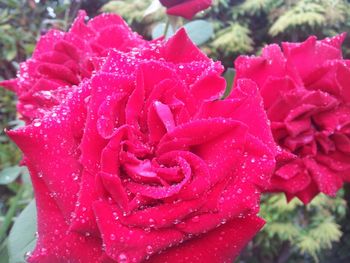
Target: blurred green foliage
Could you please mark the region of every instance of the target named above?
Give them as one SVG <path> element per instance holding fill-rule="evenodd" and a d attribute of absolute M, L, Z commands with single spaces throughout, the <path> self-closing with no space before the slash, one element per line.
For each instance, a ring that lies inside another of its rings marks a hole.
<path fill-rule="evenodd" d="M 223 62 L 226 67 L 232 67 L 233 60 L 240 54 L 256 54 L 268 43 L 284 41 L 302 41 L 312 33 L 320 38 L 350 31 L 350 2 L 345 0 L 214 0 L 213 7 L 197 15 L 197 17 L 212 22 L 215 35 L 201 47 L 210 56 Z M 314 262 L 318 260 L 329 263 L 349 262 L 350 232 L 350 217 L 345 200 L 349 200 L 350 188 L 334 199 L 320 195 L 307 208 L 295 199 L 288 204 L 282 195 L 267 195 L 262 199 L 261 214 L 267 221 L 266 226 L 249 245 L 238 261 L 247 263 L 284 262 Z M 165 9 L 161 7 L 149 6 L 157 0 L 92 1 L 84 0 L 0 0 L 0 80 L 14 77 L 18 68 L 19 63 L 29 57 L 33 50 L 38 37 L 52 27 L 63 29 L 67 29 L 80 8 L 86 9 L 92 18 L 100 11 L 114 12 L 123 16 L 133 29 L 150 40 L 153 28 L 159 23 L 166 21 Z M 4 225 L 12 222 L 14 216 L 23 209 L 32 197 L 27 172 L 21 172 L 20 176 L 8 185 L 0 185 L 0 228 L 8 232 L 9 226 L 3 229 Z M 20 124 L 16 119 L 14 94 L 0 88 L 0 130 Z M 2 131 L 0 137 L 0 171 L 7 167 L 15 166 L 20 159 L 19 150 L 8 139 Z M 6 259 L 6 239 L 0 245 L 0 259 Z M 350 56 L 349 36 L 344 46 L 345 55 Z M 232 81 L 233 71 L 227 70 L 226 77 Z M 333 250 L 328 249 L 333 245 Z M 25 190 L 21 188 L 25 184 Z"/>
<path fill-rule="evenodd" d="M 343 191 L 340 191 L 336 198 L 331 198 L 321 194 L 316 197 L 311 203 L 305 206 L 297 199 L 293 199 L 291 202 L 287 203 L 285 197 L 281 194 L 263 195 L 260 215 L 265 219 L 267 223 L 261 232 L 256 236 L 254 240 L 242 255 L 240 262 L 254 263 L 277 262 L 282 263 L 313 262 L 317 262 L 324 257 L 323 253 L 332 248 L 333 242 L 339 242 L 342 235 L 341 227 L 339 223 L 346 217 L 346 204 L 343 198 Z"/>
<path fill-rule="evenodd" d="M 122 1 L 116 0 L 118 1 L 110 1 L 101 7 L 101 11 L 115 13 L 121 15 L 133 29 L 147 38 L 151 39 L 152 30 L 155 25 L 161 21 L 165 21 L 166 16 L 165 13 L 165 8 L 158 5 L 154 8 L 155 10 L 148 9 L 152 3 L 156 1 L 150 0 L 137 1 L 133 0 L 126 0 Z"/>
<path fill-rule="evenodd" d="M 223 62 L 225 66 L 230 67 L 235 57 L 241 54 L 256 54 L 268 43 L 287 41 L 302 41 L 312 34 L 322 38 L 342 32 L 350 32 L 350 3 L 346 0 L 228 0 L 215 0 L 211 8 L 197 15 L 197 18 L 205 19 L 213 24 L 215 31 L 214 37 L 202 47 L 212 57 Z M 165 21 L 164 8 L 159 8 L 150 14 L 146 11 L 154 0 L 137 1 L 131 0 L 120 1 L 114 0 L 105 4 L 100 10 L 121 14 L 135 30 L 150 39 L 152 30 L 158 23 Z M 346 55 L 350 55 L 350 39 L 348 36 L 344 49 Z"/>
<path fill-rule="evenodd" d="M 0 0 L 0 76 L 5 79 L 12 77 L 16 72 L 18 68 L 18 62 L 26 59 L 32 52 L 34 48 L 36 40 L 40 34 L 45 32 L 48 28 L 53 26 L 61 28 L 65 26 L 62 22 L 63 20 L 56 19 L 56 16 L 64 12 L 66 4 L 65 1 L 47 1 L 43 4 L 28 0 Z"/>
<path fill-rule="evenodd" d="M 52 27 L 65 29 L 73 17 L 68 16 L 72 11 L 76 13 L 77 9 L 73 9 L 70 1 L 45 1 L 23 0 L 0 0 L 0 80 L 13 78 L 16 74 L 20 62 L 28 58 L 33 51 L 38 37 Z M 0 183 L 0 262 L 6 263 L 8 259 L 7 247 L 8 241 L 7 235 L 14 219 L 33 198 L 33 193 L 29 178 L 28 170 L 18 167 L 21 157 L 19 149 L 9 139 L 5 134 L 4 129 L 11 129 L 21 125 L 21 121 L 18 120 L 16 114 L 16 99 L 13 93 L 4 89 L 0 88 L 0 174 L 1 178 Z"/>
<path fill-rule="evenodd" d="M 206 18 L 212 20 L 215 25 L 216 30 L 216 34 L 209 46 L 213 48 L 211 51 L 212 56 L 224 62 L 225 66 L 230 66 L 235 57 L 243 53 L 253 54 L 259 52 L 267 43 L 278 43 L 282 41 L 302 41 L 312 34 L 322 38 L 334 35 L 341 32 L 349 32 L 350 28 L 350 2 L 345 0 L 246 0 L 215 0 L 215 4 L 211 10 L 205 15 Z M 350 55 L 350 50 L 349 46 L 350 40 L 348 36 L 344 49 L 346 55 Z"/>

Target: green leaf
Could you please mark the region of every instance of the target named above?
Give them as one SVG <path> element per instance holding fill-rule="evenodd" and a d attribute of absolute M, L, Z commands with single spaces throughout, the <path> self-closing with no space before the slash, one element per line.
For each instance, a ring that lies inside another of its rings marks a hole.
<path fill-rule="evenodd" d="M 3 169 L 0 173 L 0 185 L 5 185 L 13 182 L 20 174 L 22 170 L 22 167 L 17 166 L 13 166 Z"/>
<path fill-rule="evenodd" d="M 160 37 L 163 36 L 165 30 L 166 24 L 164 23 L 159 23 L 153 28 L 152 33 L 152 39 L 155 39 Z M 167 32 L 167 34 L 166 39 L 170 38 L 174 33 L 174 31 L 170 25 Z"/>
<path fill-rule="evenodd" d="M 5 240 L 0 246 L 0 262 L 3 263 L 7 263 L 9 259 L 7 245 L 7 241 Z"/>
<path fill-rule="evenodd" d="M 200 45 L 203 44 L 209 40 L 213 35 L 213 27 L 211 23 L 207 21 L 203 20 L 194 20 L 184 25 L 184 29 L 185 28 L 187 33 L 191 39 L 196 45 Z"/>
<path fill-rule="evenodd" d="M 227 69 L 223 75 L 226 81 L 226 89 L 224 94 L 222 98 L 224 99 L 225 98 L 231 93 L 233 87 L 233 83 L 236 72 L 234 68 L 227 68 Z"/>
<path fill-rule="evenodd" d="M 35 234 L 37 230 L 36 217 L 36 211 L 35 202 L 33 199 L 29 204 L 21 213 L 17 218 L 10 232 L 8 240 L 9 263 L 22 263 L 26 262 L 25 259 L 26 254 L 34 249 L 36 242 L 36 238 Z"/>
<path fill-rule="evenodd" d="M 11 127 L 11 129 L 17 129 L 21 127 L 25 126 L 25 122 L 19 119 L 14 120 L 8 122 L 8 123 Z"/>
<path fill-rule="evenodd" d="M 28 171 L 27 167 L 22 167 L 21 177 L 23 184 L 31 185 L 31 182 L 29 170 Z"/>
<path fill-rule="evenodd" d="M 17 49 L 14 47 L 9 48 L 11 49 L 7 49 L 7 51 L 5 53 L 5 58 L 7 61 L 11 61 L 12 60 L 16 57 L 17 53 Z"/>

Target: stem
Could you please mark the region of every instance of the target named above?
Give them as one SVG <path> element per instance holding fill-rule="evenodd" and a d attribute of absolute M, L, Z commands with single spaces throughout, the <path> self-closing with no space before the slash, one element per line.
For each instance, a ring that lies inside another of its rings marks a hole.
<path fill-rule="evenodd" d="M 0 229 L 0 241 L 2 241 L 6 235 L 9 228 L 11 226 L 12 220 L 15 214 L 21 198 L 24 191 L 24 186 L 22 185 L 19 189 L 16 195 L 11 203 L 9 208 L 5 216 L 4 221 Z"/>
<path fill-rule="evenodd" d="M 170 24 L 170 20 L 168 19 L 166 23 L 163 35 L 164 35 L 164 36 L 166 40 L 166 36 L 168 32 Z"/>

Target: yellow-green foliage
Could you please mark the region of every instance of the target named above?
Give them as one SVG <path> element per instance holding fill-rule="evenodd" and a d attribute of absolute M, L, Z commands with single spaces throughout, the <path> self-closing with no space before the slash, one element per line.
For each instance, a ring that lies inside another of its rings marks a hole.
<path fill-rule="evenodd" d="M 258 14 L 262 12 L 267 12 L 272 8 L 277 5 L 282 1 L 280 0 L 245 0 L 247 1 L 243 1 L 238 7 L 239 11 L 245 14 L 254 15 Z"/>
<path fill-rule="evenodd" d="M 268 225 L 268 231 L 267 233 L 270 237 L 277 236 L 281 239 L 291 241 L 297 237 L 297 234 L 299 230 L 292 222 L 288 223 L 289 222 L 276 222 Z"/>
<path fill-rule="evenodd" d="M 319 225 L 315 227 L 308 230 L 304 235 L 300 235 L 297 239 L 292 241 L 293 245 L 294 245 L 299 249 L 301 253 L 305 253 L 309 254 L 313 257 L 315 261 L 318 261 L 317 254 L 321 252 L 322 249 L 330 249 L 332 246 L 332 242 L 338 242 L 342 235 L 340 228 L 340 226 L 330 219 L 323 222 L 319 223 Z"/>
<path fill-rule="evenodd" d="M 332 1 L 328 0 L 299 0 L 290 5 L 286 4 L 280 7 L 280 15 L 274 19 L 271 15 L 272 24 L 269 30 L 269 35 L 275 36 L 279 34 L 286 33 L 290 30 L 301 29 L 306 30 L 309 28 L 314 29 L 334 25 L 345 22 L 349 15 L 350 4 L 344 0 L 336 0 Z"/>
<path fill-rule="evenodd" d="M 225 54 L 239 53 L 250 52 L 253 50 L 253 41 L 250 36 L 251 32 L 248 28 L 238 23 L 235 23 L 230 26 L 216 33 L 216 38 L 211 44 L 212 48 L 219 50 Z"/>
<path fill-rule="evenodd" d="M 323 7 L 321 3 L 317 3 L 313 1 L 304 0 L 298 1 L 296 5 L 279 17 L 270 28 L 269 33 L 273 36 L 284 32 L 289 29 L 291 29 L 302 26 L 310 26 L 308 27 L 323 26 L 326 22 L 326 15 L 325 17 L 326 10 L 324 6 Z"/>
<path fill-rule="evenodd" d="M 263 198 L 261 209 L 261 216 L 266 219 L 267 223 L 263 230 L 258 236 L 256 240 L 262 246 L 273 246 L 274 242 L 280 244 L 287 241 L 292 247 L 296 248 L 297 252 L 302 255 L 308 255 L 318 262 L 318 256 L 321 251 L 332 248 L 332 242 L 336 242 L 340 240 L 342 233 L 339 226 L 335 220 L 345 216 L 345 202 L 341 197 L 335 198 L 330 198 L 322 194 L 316 197 L 309 205 L 305 206 L 297 199 L 293 199 L 291 202 L 287 203 L 284 196 L 280 194 L 274 194 Z M 265 242 L 267 238 L 270 242 Z"/>

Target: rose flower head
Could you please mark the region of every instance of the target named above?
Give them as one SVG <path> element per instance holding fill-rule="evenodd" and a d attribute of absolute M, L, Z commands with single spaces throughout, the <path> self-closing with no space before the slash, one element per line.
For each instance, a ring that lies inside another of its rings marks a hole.
<path fill-rule="evenodd" d="M 39 39 L 35 49 L 31 58 L 20 64 L 20 70 L 16 79 L 0 82 L 0 85 L 8 88 L 16 93 L 18 97 L 17 109 L 23 119 L 27 124 L 35 118 L 42 116 L 45 111 L 58 104 L 66 94 L 74 85 L 78 85 L 83 80 L 90 77 L 93 71 L 97 70 L 103 58 L 107 55 L 110 48 L 126 51 L 130 50 L 135 47 L 148 43 L 131 30 L 122 18 L 113 14 L 103 14 L 98 16 L 86 23 L 85 22 L 86 15 L 85 11 L 80 11 L 68 32 L 64 32 L 53 29 Z"/>
<path fill-rule="evenodd" d="M 38 215 L 38 243 L 27 261 L 42 263 L 79 262 L 89 263 L 104 262 L 231 262 L 243 247 L 265 223 L 258 217 L 260 188 L 266 187 L 274 169 L 276 148 L 258 90 L 254 82 L 244 79 L 238 82 L 231 99 L 221 100 L 226 84 L 221 75 L 223 68 L 219 62 L 213 62 L 193 44 L 182 29 L 167 41 L 158 41 L 127 51 L 111 49 L 100 68 L 76 87 L 68 91 L 62 102 L 22 129 L 7 132 L 24 153 L 24 160 L 30 171 L 35 192 Z"/>
<path fill-rule="evenodd" d="M 212 3 L 212 0 L 160 0 L 161 4 L 167 8 L 167 14 L 171 15 L 184 17 L 184 18 L 188 19 L 192 19 L 193 16 L 199 12 L 204 10 L 210 7 Z"/>
<path fill-rule="evenodd" d="M 271 191 L 284 191 L 288 199 L 297 197 L 307 205 L 319 192 L 332 196 L 341 188 L 344 181 L 350 182 L 350 61 L 342 58 L 341 45 L 346 35 L 344 34 L 333 37 L 319 40 L 312 36 L 302 43 L 282 43 L 282 51 L 278 45 L 269 45 L 263 49 L 261 56 L 257 57 L 240 56 L 236 61 L 237 79 L 248 78 L 257 83 L 263 98 L 265 107 L 276 143 L 280 146 L 276 170 L 272 178 Z"/>

